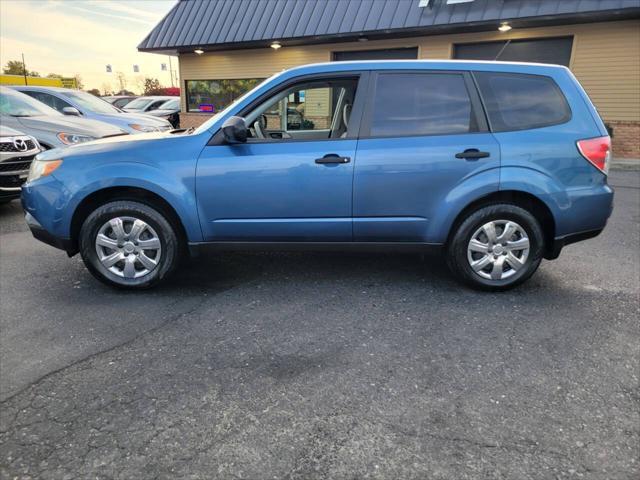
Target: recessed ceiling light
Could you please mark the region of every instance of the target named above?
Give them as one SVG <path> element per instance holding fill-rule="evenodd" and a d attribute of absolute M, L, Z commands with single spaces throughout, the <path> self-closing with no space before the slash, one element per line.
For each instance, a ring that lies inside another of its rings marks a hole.
<path fill-rule="evenodd" d="M 275 50 L 279 49 L 283 46 L 277 41 L 275 41 L 271 43 L 270 47 Z"/>
<path fill-rule="evenodd" d="M 502 22 L 498 29 L 499 31 L 504 32 L 510 31 L 513 28 L 506 22 Z"/>
<path fill-rule="evenodd" d="M 199 55 L 201 55 L 205 52 L 202 49 L 198 48 L 199 49 L 195 49 L 194 52 L 195 53 Z"/>

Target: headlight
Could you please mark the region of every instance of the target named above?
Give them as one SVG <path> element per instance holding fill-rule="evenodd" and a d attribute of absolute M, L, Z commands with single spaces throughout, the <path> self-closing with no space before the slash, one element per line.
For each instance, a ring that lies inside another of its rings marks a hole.
<path fill-rule="evenodd" d="M 90 141 L 97 139 L 91 136 L 85 135 L 74 134 L 61 132 L 57 134 L 59 140 L 66 145 L 73 145 Z"/>
<path fill-rule="evenodd" d="M 151 126 L 136 124 L 129 124 L 129 125 L 132 129 L 137 130 L 143 132 L 156 132 L 158 128 Z"/>
<path fill-rule="evenodd" d="M 62 159 L 52 160 L 38 160 L 37 158 L 32 161 L 29 173 L 27 179 L 27 183 L 49 175 L 59 167 L 62 163 Z"/>

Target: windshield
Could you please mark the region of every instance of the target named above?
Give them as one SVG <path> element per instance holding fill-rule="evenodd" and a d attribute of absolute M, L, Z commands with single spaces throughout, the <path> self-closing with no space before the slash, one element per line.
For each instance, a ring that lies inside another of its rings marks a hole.
<path fill-rule="evenodd" d="M 279 73 L 264 80 L 253 88 L 240 97 L 235 101 L 229 105 L 223 110 L 219 112 L 212 117 L 197 128 L 193 133 L 195 134 L 199 134 L 211 128 L 213 124 L 226 115 L 232 110 L 240 103 L 242 102 L 265 84 L 271 81 L 275 78 L 281 74 Z"/>
<path fill-rule="evenodd" d="M 169 100 L 161 105 L 159 108 L 162 109 L 170 109 L 170 110 L 179 108 L 179 99 L 171 99 L 173 100 Z"/>
<path fill-rule="evenodd" d="M 39 116 L 48 115 L 46 116 L 61 115 L 60 113 L 48 106 L 24 94 L 8 88 L 0 88 L 0 113 L 4 115 L 24 117 Z"/>
<path fill-rule="evenodd" d="M 80 110 L 87 110 L 95 113 L 110 114 L 120 113 L 120 110 L 104 100 L 93 95 L 82 91 L 65 91 L 64 95 L 80 106 Z"/>
<path fill-rule="evenodd" d="M 124 108 L 128 110 L 133 109 L 138 110 L 143 109 L 153 101 L 155 99 L 141 97 L 134 100 L 126 104 Z"/>

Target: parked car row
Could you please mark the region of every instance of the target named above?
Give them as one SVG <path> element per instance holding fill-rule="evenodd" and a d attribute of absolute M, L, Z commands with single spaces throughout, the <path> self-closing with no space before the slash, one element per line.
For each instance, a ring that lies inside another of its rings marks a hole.
<path fill-rule="evenodd" d="M 123 96 L 106 96 L 101 98 L 126 112 L 135 113 L 145 113 L 156 117 L 160 117 L 169 121 L 174 128 L 179 128 L 180 98 L 173 96 L 143 96 L 139 97 L 122 95 Z"/>
<path fill-rule="evenodd" d="M 134 134 L 144 132 L 166 131 L 173 128 L 168 121 L 156 117 L 129 112 L 125 112 L 98 97 L 83 91 L 63 88 L 35 86 L 15 86 L 14 89 L 32 97 L 66 115 L 75 116 L 102 121 L 119 127 L 128 133 Z"/>
<path fill-rule="evenodd" d="M 0 123 L 2 127 L 0 131 L 0 203 L 20 196 L 20 188 L 28 173 L 31 161 L 39 151 L 57 148 L 61 148 L 111 136 L 168 131 L 178 125 L 179 100 L 174 97 L 160 97 L 154 102 L 160 106 L 170 101 L 176 100 L 176 110 L 156 109 L 148 114 L 143 110 L 124 111 L 101 99 L 83 91 L 60 88 L 35 86 L 0 87 Z"/>

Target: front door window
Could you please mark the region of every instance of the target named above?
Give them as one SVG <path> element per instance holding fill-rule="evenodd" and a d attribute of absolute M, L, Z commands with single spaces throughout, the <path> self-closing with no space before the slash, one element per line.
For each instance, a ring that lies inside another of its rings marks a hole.
<path fill-rule="evenodd" d="M 347 136 L 351 111 L 356 92 L 357 78 L 339 78 L 300 83 L 279 92 L 263 102 L 245 116 L 253 141 L 282 141 L 294 139 L 320 140 L 334 138 L 343 138 Z"/>

